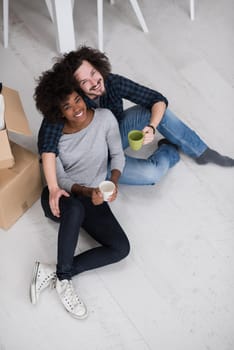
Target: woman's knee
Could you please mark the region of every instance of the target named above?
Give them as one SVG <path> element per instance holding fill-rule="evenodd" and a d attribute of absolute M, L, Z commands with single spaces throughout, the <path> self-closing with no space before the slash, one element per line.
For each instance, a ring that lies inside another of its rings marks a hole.
<path fill-rule="evenodd" d="M 65 216 L 65 215 L 70 217 L 72 220 L 76 219 L 80 221 L 82 219 L 83 221 L 85 211 L 84 208 L 83 204 L 79 201 L 79 199 L 71 195 L 70 197 L 61 197 L 60 200 L 59 204 L 61 215 L 61 217 Z"/>
<path fill-rule="evenodd" d="M 116 257 L 116 261 L 119 261 L 123 259 L 129 255 L 130 249 L 130 244 L 128 239 L 126 235 L 121 240 L 121 241 L 119 240 L 117 245 L 114 248 L 113 246 L 114 253 Z"/>

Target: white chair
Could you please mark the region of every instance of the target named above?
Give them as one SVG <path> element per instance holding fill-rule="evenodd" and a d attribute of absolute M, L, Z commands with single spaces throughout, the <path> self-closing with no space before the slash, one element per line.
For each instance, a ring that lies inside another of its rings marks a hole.
<path fill-rule="evenodd" d="M 50 16 L 52 20 L 56 24 L 57 28 L 57 45 L 59 52 L 69 51 L 74 49 L 75 45 L 74 30 L 73 23 L 72 12 L 74 5 L 74 0 L 45 0 Z M 101 51 L 103 51 L 103 0 L 97 0 L 97 6 L 98 28 L 98 46 Z M 142 28 L 144 32 L 149 32 L 138 4 L 137 0 L 129 0 L 134 10 Z M 110 0 L 111 4 L 114 4 L 114 0 Z M 66 28 L 66 30 L 63 29 Z"/>
<path fill-rule="evenodd" d="M 98 46 L 100 51 L 103 51 L 103 0 L 97 0 L 97 7 L 98 27 Z M 148 29 L 141 11 L 139 6 L 137 0 L 129 0 L 133 8 L 141 26 L 143 31 L 146 33 L 148 32 Z M 110 4 L 114 4 L 114 0 L 110 0 Z"/>
<path fill-rule="evenodd" d="M 7 48 L 8 46 L 8 39 L 9 21 L 9 0 L 3 0 L 3 40 L 4 48 Z"/>
<path fill-rule="evenodd" d="M 52 22 L 54 22 L 54 16 L 53 11 L 54 13 L 53 7 L 52 0 L 45 0 L 47 6 Z M 76 0 L 71 0 L 72 4 L 72 8 L 74 8 L 74 1 Z"/>
<path fill-rule="evenodd" d="M 73 14 L 74 0 L 45 0 L 46 4 L 52 20 L 55 24 L 57 28 L 57 47 L 59 52 L 64 52 L 76 49 L 75 48 L 75 38 L 73 18 Z M 5 48 L 9 47 L 8 46 L 9 26 L 9 0 L 3 0 L 3 43 Z M 103 0 L 97 0 L 98 33 L 98 46 L 101 51 L 103 51 Z M 139 21 L 143 31 L 147 34 L 148 30 L 144 18 L 138 4 L 137 0 L 129 0 L 134 10 Z M 195 19 L 195 0 L 190 0 L 190 17 L 192 21 Z M 114 0 L 110 0 L 110 4 L 114 4 Z"/>

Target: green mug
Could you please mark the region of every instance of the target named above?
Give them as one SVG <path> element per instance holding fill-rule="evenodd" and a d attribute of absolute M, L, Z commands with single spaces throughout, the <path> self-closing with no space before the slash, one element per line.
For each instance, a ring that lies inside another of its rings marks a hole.
<path fill-rule="evenodd" d="M 141 148 L 143 144 L 144 135 L 142 131 L 138 130 L 131 130 L 128 134 L 128 139 L 130 147 L 132 150 L 136 151 L 140 149 L 142 149 Z"/>

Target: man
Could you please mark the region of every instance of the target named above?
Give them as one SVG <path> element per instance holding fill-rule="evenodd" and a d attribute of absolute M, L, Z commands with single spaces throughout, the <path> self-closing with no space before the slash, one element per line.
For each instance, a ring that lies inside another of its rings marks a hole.
<path fill-rule="evenodd" d="M 124 77 L 111 73 L 110 63 L 106 55 L 99 51 L 82 45 L 78 50 L 64 55 L 55 65 L 59 69 L 59 65 L 66 66 L 75 77 L 84 93 L 84 98 L 88 107 L 95 108 L 101 107 L 110 109 L 118 120 L 124 150 L 128 145 L 128 132 L 133 129 L 143 130 L 144 136 L 144 144 L 150 143 L 154 138 L 156 128 L 166 139 L 159 140 L 159 148 L 147 160 L 126 157 L 126 165 L 120 179 L 119 183 L 138 185 L 156 184 L 166 174 L 169 169 L 179 161 L 178 148 L 191 157 L 199 164 L 213 163 L 218 165 L 227 167 L 234 166 L 234 160 L 219 153 L 209 148 L 203 140 L 192 130 L 181 121 L 167 108 L 168 102 L 166 98 L 158 92 L 138 84 Z M 51 166 L 51 161 L 57 153 L 57 144 L 62 132 L 63 124 L 49 124 L 44 118 L 39 133 L 38 146 L 39 152 L 42 156 L 44 170 L 50 191 L 50 203 L 53 213 L 59 216 L 58 201 L 61 195 L 65 194 L 63 190 L 58 187 L 55 174 L 55 166 Z M 123 99 L 133 102 L 135 106 L 123 111 Z"/>

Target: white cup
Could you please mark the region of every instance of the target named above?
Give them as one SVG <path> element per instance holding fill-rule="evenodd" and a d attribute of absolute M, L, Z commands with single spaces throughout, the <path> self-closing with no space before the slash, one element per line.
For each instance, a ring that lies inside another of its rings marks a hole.
<path fill-rule="evenodd" d="M 113 182 L 109 181 L 103 181 L 99 184 L 99 188 L 103 196 L 104 201 L 108 201 L 109 197 L 113 194 L 115 188 L 115 184 Z"/>

